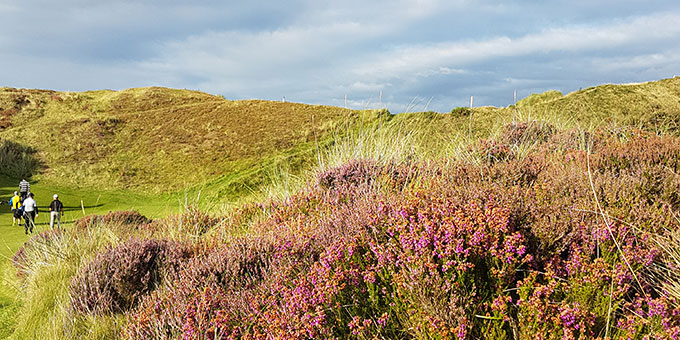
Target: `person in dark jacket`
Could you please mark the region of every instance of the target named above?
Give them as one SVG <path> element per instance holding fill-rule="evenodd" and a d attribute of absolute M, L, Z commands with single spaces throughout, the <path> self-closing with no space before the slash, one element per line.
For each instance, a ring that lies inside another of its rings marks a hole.
<path fill-rule="evenodd" d="M 60 224 L 61 217 L 63 214 L 63 206 L 62 202 L 58 199 L 58 194 L 54 194 L 53 196 L 53 200 L 50 204 L 49 208 L 50 214 L 50 228 L 52 229 L 54 226 L 55 219 L 56 220 L 58 227 L 61 228 L 61 222 Z"/>

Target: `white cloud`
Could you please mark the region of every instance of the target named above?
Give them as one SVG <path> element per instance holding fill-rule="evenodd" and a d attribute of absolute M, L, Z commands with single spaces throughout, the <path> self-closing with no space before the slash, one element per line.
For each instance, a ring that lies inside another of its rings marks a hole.
<path fill-rule="evenodd" d="M 15 13 L 19 11 L 19 7 L 16 6 L 11 4 L 5 3 L 0 3 L 0 14 L 6 15 Z"/>
<path fill-rule="evenodd" d="M 389 86 L 391 86 L 391 84 L 379 83 L 370 83 L 359 81 L 357 81 L 350 86 L 349 89 L 354 91 L 369 92 L 377 92 L 384 89 Z"/>
<path fill-rule="evenodd" d="M 598 50 L 636 43 L 676 37 L 680 34 L 680 14 L 672 13 L 647 16 L 624 22 L 619 22 L 603 27 L 589 27 L 581 26 L 549 29 L 539 33 L 530 34 L 514 39 L 504 36 L 494 38 L 483 41 L 445 42 L 432 45 L 406 46 L 373 56 L 371 60 L 362 65 L 358 65 L 354 71 L 358 76 L 376 78 L 380 79 L 384 77 L 397 78 L 414 73 L 419 73 L 438 68 L 456 67 L 498 57 L 512 57 L 551 52 L 578 52 L 586 50 Z"/>
<path fill-rule="evenodd" d="M 636 70 L 669 66 L 673 67 L 676 65 L 680 64 L 680 49 L 675 49 L 661 53 L 644 54 L 631 57 L 594 58 L 592 62 L 593 66 L 604 72 L 610 72 L 626 70 Z"/>
<path fill-rule="evenodd" d="M 0 6 L 6 28 L 0 33 L 0 64 L 7 65 L 0 71 L 4 85 L 79 90 L 155 85 L 197 89 L 234 98 L 280 98 L 285 95 L 288 101 L 344 105 L 344 94 L 348 94 L 351 105 L 363 106 L 377 101 L 379 90 L 385 91 L 383 101 L 406 107 L 413 95 L 435 96 L 432 105 L 446 105 L 443 110 L 465 102 L 474 93 L 476 102 L 500 105 L 510 103 L 514 89 L 522 93 L 561 86 L 575 88 L 606 82 L 651 80 L 673 75 L 680 66 L 680 24 L 680 6 L 673 0 L 660 1 L 653 6 L 632 1 L 544 2 L 478 0 L 348 0 L 340 2 L 329 0 L 299 0 L 247 2 L 209 0 L 190 4 L 179 0 L 119 1 L 110 2 L 79 0 L 50 1 L 44 0 L 5 0 Z"/>
<path fill-rule="evenodd" d="M 454 69 L 447 67 L 441 66 L 436 69 L 431 69 L 416 73 L 417 76 L 424 77 L 428 77 L 436 75 L 460 75 L 465 74 L 469 72 L 464 69 L 456 68 L 458 69 Z"/>

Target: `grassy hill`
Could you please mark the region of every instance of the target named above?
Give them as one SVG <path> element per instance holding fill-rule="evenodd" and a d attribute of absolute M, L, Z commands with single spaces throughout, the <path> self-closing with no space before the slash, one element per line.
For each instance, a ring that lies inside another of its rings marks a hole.
<path fill-rule="evenodd" d="M 563 95 L 555 91 L 532 95 L 509 107 L 479 107 L 471 110 L 460 108 L 444 114 L 429 112 L 390 115 L 383 111 L 356 111 L 333 107 L 256 100 L 234 101 L 200 92 L 153 87 L 114 91 L 63 92 L 4 88 L 0 89 L 0 139 L 4 140 L 4 149 L 22 155 L 17 168 L 6 167 L 4 174 L 10 176 L 35 175 L 35 180 L 64 186 L 114 190 L 129 189 L 153 193 L 163 193 L 203 189 L 212 199 L 233 200 L 263 188 L 282 172 L 302 177 L 303 170 L 312 168 L 328 149 L 339 148 L 338 142 L 373 144 L 363 139 L 380 138 L 386 141 L 400 141 L 408 153 L 431 157 L 454 154 L 477 138 L 497 133 L 501 127 L 512 121 L 531 119 L 549 121 L 562 127 L 579 127 L 591 129 L 605 125 L 629 125 L 678 134 L 680 103 L 680 77 L 654 82 L 629 85 L 602 85 Z"/>
<path fill-rule="evenodd" d="M 176 191 L 211 181 L 222 184 L 215 191 L 222 196 L 233 198 L 256 189 L 263 182 L 257 179 L 273 167 L 285 166 L 295 171 L 314 158 L 307 154 L 315 150 L 316 144 L 327 142 L 330 131 L 336 131 L 339 125 L 352 126 L 362 119 L 375 120 L 379 116 L 340 108 L 256 100 L 232 101 L 200 92 L 153 87 L 115 91 L 94 91 L 79 93 L 15 89 L 5 88 L 0 90 L 0 138 L 16 143 L 16 147 L 31 151 L 33 157 L 39 160 L 27 167 L 26 171 L 36 176 L 36 180 L 70 186 L 103 189 L 131 189 L 156 193 Z M 233 183 L 233 178 L 239 178 L 238 183 Z"/>
<path fill-rule="evenodd" d="M 678 114 L 680 110 L 680 77 L 676 77 L 658 81 L 642 83 L 618 85 L 609 84 L 591 87 L 563 95 L 556 91 L 551 91 L 541 94 L 534 94 L 516 103 L 516 109 L 524 113 L 538 118 L 557 115 L 585 126 L 592 126 L 613 123 L 620 125 L 634 126 L 658 132 L 678 133 L 680 128 L 680 118 Z"/>

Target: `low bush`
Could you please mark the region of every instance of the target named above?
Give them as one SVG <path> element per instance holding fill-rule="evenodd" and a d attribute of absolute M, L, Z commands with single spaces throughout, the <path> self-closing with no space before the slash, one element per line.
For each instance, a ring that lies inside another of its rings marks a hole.
<path fill-rule="evenodd" d="M 350 185 L 354 186 L 364 184 L 369 184 L 373 181 L 380 170 L 379 166 L 374 162 L 366 160 L 353 160 L 348 163 L 338 167 L 332 168 L 321 173 L 317 177 L 318 186 L 324 189 L 334 189 Z"/>
<path fill-rule="evenodd" d="M 546 142 L 557 130 L 551 125 L 546 123 L 535 121 L 530 121 L 528 122 L 514 122 L 503 127 L 501 134 L 498 138 L 500 142 L 508 144 L 518 144 L 523 143 Z"/>
<path fill-rule="evenodd" d="M 163 276 L 169 274 L 177 272 L 182 263 L 191 256 L 191 250 L 182 245 L 166 241 L 130 239 L 131 240 L 102 252 L 88 264 L 80 269 L 71 282 L 70 287 L 72 301 L 71 305 L 77 312 L 94 314 L 124 312 L 135 306 L 140 299 L 158 286 Z"/>
<path fill-rule="evenodd" d="M 154 221 L 148 224 L 144 225 L 144 229 L 154 232 L 160 232 L 162 235 L 164 232 L 177 230 L 187 235 L 198 236 L 203 234 L 220 223 L 221 219 L 211 216 L 203 211 L 201 211 L 197 206 L 191 205 L 186 207 L 183 213 L 179 214 L 174 214 L 168 217 Z"/>
<path fill-rule="evenodd" d="M 151 220 L 133 209 L 128 211 L 116 211 L 110 212 L 104 215 L 89 215 L 79 219 L 74 222 L 75 229 L 83 229 L 98 224 L 103 224 L 125 226 L 130 226 L 134 228 L 138 228 L 141 226 L 151 222 Z"/>
<path fill-rule="evenodd" d="M 394 163 L 382 164 L 368 160 L 353 160 L 345 164 L 320 172 L 317 176 L 317 186 L 323 190 L 340 191 L 348 187 L 354 188 L 362 186 L 373 186 L 377 184 L 394 189 L 402 189 L 416 178 L 421 169 L 416 165 L 411 162 L 407 162 L 399 164 Z"/>
<path fill-rule="evenodd" d="M 249 233 L 229 239 L 227 245 L 212 246 L 206 255 L 193 259 L 173 280 L 147 297 L 128 315 L 125 333 L 126 338 L 243 339 L 274 338 L 537 338 L 547 339 L 606 338 L 671 338 L 680 336 L 680 309 L 677 301 L 648 276 L 648 267 L 669 266 L 661 248 L 650 240 L 650 234 L 680 228 L 673 194 L 678 179 L 674 161 L 677 138 L 640 135 L 633 131 L 597 131 L 592 134 L 555 132 L 550 126 L 508 128 L 498 139 L 479 144 L 472 151 L 487 155 L 479 164 L 440 162 L 406 166 L 396 177 L 411 178 L 409 186 L 397 186 L 402 190 L 386 190 L 384 176 L 399 167 L 379 166 L 369 161 L 356 161 L 320 174 L 316 184 L 283 201 L 267 204 L 268 213 L 249 226 Z M 513 156 L 511 143 L 536 143 L 522 158 Z M 589 155 L 577 138 L 585 135 L 593 153 Z M 563 139 L 571 143 L 557 145 Z"/>

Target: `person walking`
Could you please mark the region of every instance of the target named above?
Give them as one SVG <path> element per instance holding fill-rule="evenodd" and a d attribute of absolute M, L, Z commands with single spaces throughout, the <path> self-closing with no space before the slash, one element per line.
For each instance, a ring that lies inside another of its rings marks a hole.
<path fill-rule="evenodd" d="M 12 225 L 19 224 L 17 225 L 21 226 L 21 214 L 19 211 L 20 206 L 21 208 L 22 201 L 17 191 L 14 191 L 14 196 L 10 199 L 9 203 L 11 211 L 12 211 L 13 219 Z"/>
<path fill-rule="evenodd" d="M 30 186 L 29 182 L 25 180 L 25 178 L 21 180 L 19 184 L 19 190 L 21 197 L 22 200 L 25 200 L 27 196 L 30 191 Z"/>
<path fill-rule="evenodd" d="M 38 213 L 37 203 L 34 199 L 34 194 L 29 192 L 28 196 L 24 202 L 23 207 L 24 211 L 25 227 L 25 234 L 29 234 L 29 229 L 32 234 L 35 224 L 35 218 L 37 217 Z"/>
<path fill-rule="evenodd" d="M 58 194 L 54 194 L 53 196 L 53 200 L 50 204 L 49 208 L 50 214 L 50 228 L 53 229 L 55 220 L 56 220 L 58 227 L 61 228 L 61 224 L 60 223 L 61 217 L 63 214 L 63 206 L 62 202 L 58 199 Z"/>

